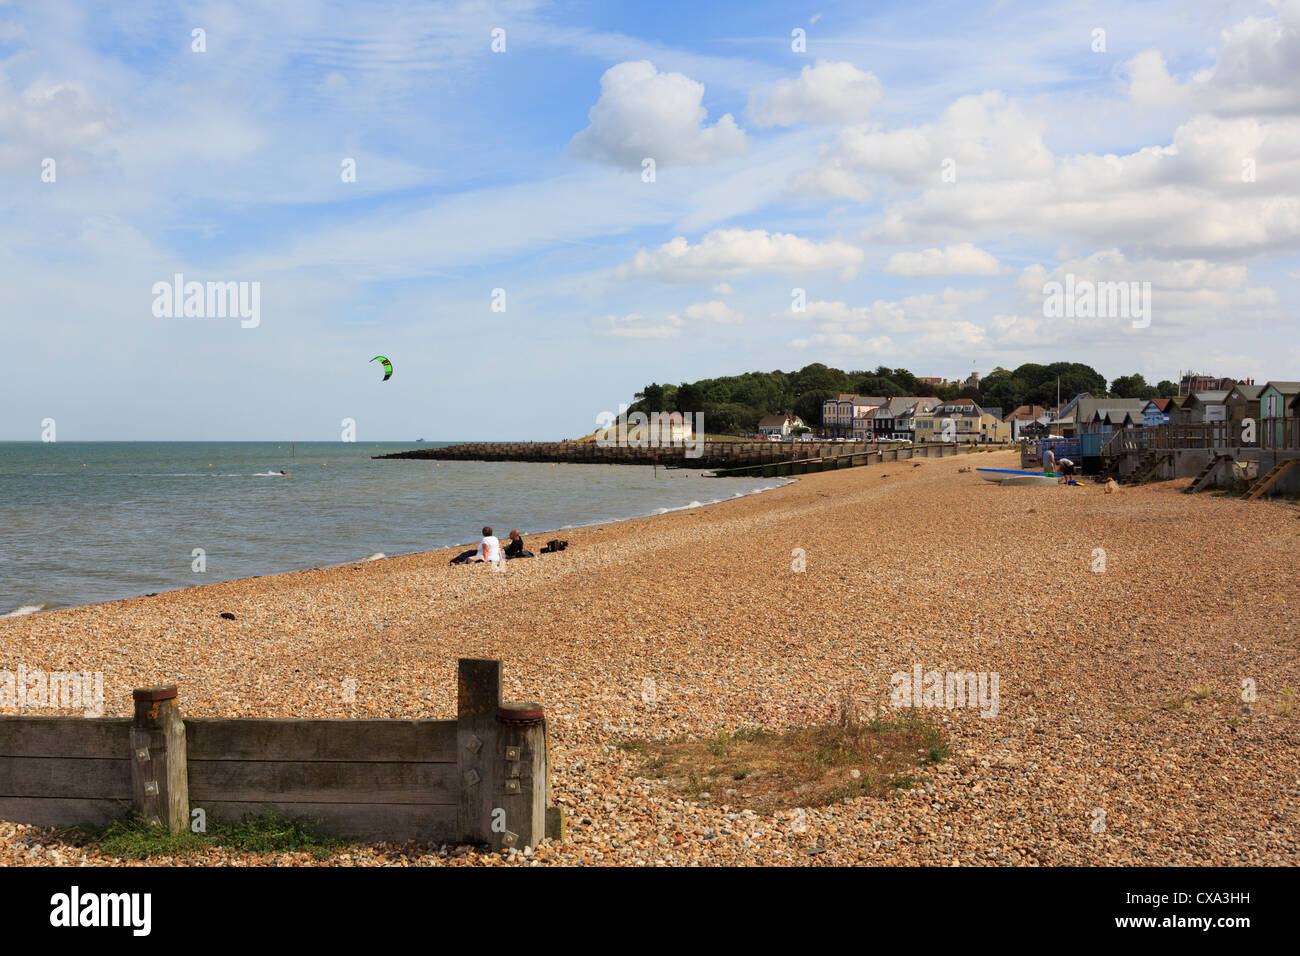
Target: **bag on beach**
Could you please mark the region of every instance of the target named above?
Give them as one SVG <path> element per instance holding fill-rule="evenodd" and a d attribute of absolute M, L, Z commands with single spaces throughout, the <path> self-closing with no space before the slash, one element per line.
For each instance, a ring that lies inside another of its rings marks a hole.
<path fill-rule="evenodd" d="M 556 539 L 551 539 L 541 551 L 541 553 L 552 553 L 562 551 L 566 549 L 568 545 L 567 541 Z"/>

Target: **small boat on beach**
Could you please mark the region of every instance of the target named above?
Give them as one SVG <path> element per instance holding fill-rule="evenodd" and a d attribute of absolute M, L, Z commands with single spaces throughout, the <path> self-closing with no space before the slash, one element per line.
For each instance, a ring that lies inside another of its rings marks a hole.
<path fill-rule="evenodd" d="M 982 468 L 975 469 L 984 480 L 995 482 L 1004 485 L 1053 485 L 1058 484 L 1058 476 L 1051 476 L 1038 472 L 1002 469 Z"/>

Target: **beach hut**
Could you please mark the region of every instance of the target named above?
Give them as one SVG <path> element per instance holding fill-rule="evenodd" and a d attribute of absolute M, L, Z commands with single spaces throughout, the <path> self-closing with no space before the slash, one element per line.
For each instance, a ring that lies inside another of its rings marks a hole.
<path fill-rule="evenodd" d="M 1169 398 L 1150 399 L 1142 408 L 1142 424 L 1146 427 L 1156 427 L 1167 424 L 1170 420 L 1169 409 L 1173 400 Z"/>
<path fill-rule="evenodd" d="M 1144 409 L 1126 407 L 1120 408 L 1098 407 L 1093 411 L 1092 420 L 1081 425 L 1079 437 L 1079 450 L 1081 470 L 1083 474 L 1095 474 L 1100 472 L 1102 452 L 1116 430 L 1138 427 L 1144 423 Z"/>
<path fill-rule="evenodd" d="M 1238 383 L 1228 393 L 1225 403 L 1228 408 L 1228 420 L 1238 424 L 1248 418 L 1258 421 L 1260 417 L 1260 398 L 1265 386 L 1243 383 Z"/>
<path fill-rule="evenodd" d="M 1270 447 L 1280 447 L 1285 444 L 1287 431 L 1287 421 L 1295 419 L 1300 414 L 1294 407 L 1295 400 L 1300 394 L 1300 382 L 1288 381 L 1268 381 L 1260 393 L 1260 409 L 1261 433 Z"/>
<path fill-rule="evenodd" d="M 1224 421 L 1228 421 L 1228 400 L 1229 390 L 1220 390 L 1196 392 L 1186 398 L 1181 407 L 1182 423 L 1202 423 Z"/>

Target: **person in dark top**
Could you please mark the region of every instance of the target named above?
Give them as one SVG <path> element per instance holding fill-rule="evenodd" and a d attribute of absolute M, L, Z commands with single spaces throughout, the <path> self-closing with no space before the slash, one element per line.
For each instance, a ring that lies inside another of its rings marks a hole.
<path fill-rule="evenodd" d="M 524 549 L 524 543 L 518 530 L 512 529 L 509 534 L 508 540 L 504 548 L 504 554 L 507 559 L 522 557 L 533 557 L 532 553 Z"/>

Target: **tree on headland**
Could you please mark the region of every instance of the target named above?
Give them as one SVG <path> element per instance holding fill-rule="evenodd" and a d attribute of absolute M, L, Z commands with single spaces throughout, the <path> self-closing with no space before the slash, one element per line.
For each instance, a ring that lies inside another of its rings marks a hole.
<path fill-rule="evenodd" d="M 1110 387 L 1110 395 L 1115 398 L 1148 400 L 1158 396 L 1158 388 L 1148 385 L 1141 373 L 1136 373 L 1131 375 L 1121 376 L 1113 380 Z"/>
<path fill-rule="evenodd" d="M 1022 405 L 1038 405 L 1048 409 L 1057 405 L 1058 381 L 1060 398 L 1063 403 L 1084 391 L 1100 397 L 1106 394 L 1106 378 L 1089 366 L 1078 363 L 1059 362 L 1048 365 L 1026 363 L 1013 370 L 997 367 L 981 381 L 979 389 L 985 399 L 981 404 L 1000 408 L 1007 414 Z"/>
<path fill-rule="evenodd" d="M 814 391 L 838 394 L 847 391 L 851 384 L 849 376 L 841 370 L 830 368 L 821 363 L 813 363 L 805 367 L 791 377 L 791 386 L 796 393 L 801 394 Z"/>
<path fill-rule="evenodd" d="M 980 390 L 989 406 L 1003 408 L 1004 412 L 1009 413 L 1022 404 L 1017 398 L 1026 391 L 1023 381 L 1016 379 L 1014 373 L 999 366 L 981 380 Z"/>
<path fill-rule="evenodd" d="M 1089 366 L 1079 363 L 1058 362 L 1045 366 L 1031 366 L 1038 371 L 1038 381 L 1030 386 L 1019 404 L 1039 405 L 1048 408 L 1056 407 L 1059 381 L 1059 395 L 1063 403 L 1077 395 L 1086 392 L 1096 396 L 1106 395 L 1107 383 L 1105 377 Z M 1014 374 L 1019 375 L 1026 366 L 1021 366 Z"/>
<path fill-rule="evenodd" d="M 894 383 L 903 389 L 903 393 L 907 395 L 916 396 L 920 395 L 918 388 L 920 384 L 917 378 L 909 370 L 898 368 L 900 369 L 894 369 L 891 378 Z"/>
<path fill-rule="evenodd" d="M 724 403 L 707 403 L 707 410 L 705 416 L 707 430 L 716 433 L 730 434 L 735 433 L 751 433 L 757 430 L 758 420 L 762 413 L 754 407 L 735 402 Z"/>
<path fill-rule="evenodd" d="M 676 410 L 688 413 L 700 412 L 704 410 L 704 393 L 703 382 L 695 383 L 681 383 L 678 387 L 676 397 Z"/>
<path fill-rule="evenodd" d="M 1161 380 L 1156 386 L 1157 396 L 1163 398 L 1176 397 L 1179 393 L 1179 386 L 1170 380 Z"/>
<path fill-rule="evenodd" d="M 798 396 L 793 404 L 793 410 L 796 415 L 805 422 L 817 426 L 821 425 L 823 403 L 829 399 L 836 397 L 840 392 L 822 389 L 815 389 L 803 393 Z"/>
<path fill-rule="evenodd" d="M 639 402 L 643 402 L 649 408 L 653 410 L 663 410 L 667 407 L 665 403 L 665 386 L 654 383 L 650 383 L 634 396 Z"/>
<path fill-rule="evenodd" d="M 856 379 L 851 390 L 855 394 L 870 396 L 894 397 L 908 394 L 903 388 L 890 379 L 873 375 L 868 377 Z"/>

